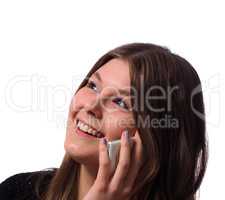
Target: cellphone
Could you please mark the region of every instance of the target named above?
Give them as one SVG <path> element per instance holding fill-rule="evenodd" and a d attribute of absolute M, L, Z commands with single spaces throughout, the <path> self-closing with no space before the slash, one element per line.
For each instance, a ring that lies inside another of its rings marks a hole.
<path fill-rule="evenodd" d="M 111 170 L 113 171 L 115 170 L 118 163 L 119 153 L 121 141 L 120 139 L 118 140 L 109 141 L 107 145 L 108 152 L 109 158 L 111 162 L 111 168 L 112 166 Z"/>

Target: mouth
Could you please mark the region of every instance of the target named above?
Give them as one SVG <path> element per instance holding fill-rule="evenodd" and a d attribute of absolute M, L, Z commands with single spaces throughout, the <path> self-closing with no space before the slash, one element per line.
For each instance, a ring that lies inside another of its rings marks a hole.
<path fill-rule="evenodd" d="M 79 119 L 78 119 L 76 120 L 75 121 L 75 127 L 79 133 L 83 135 L 85 134 L 86 136 L 98 138 L 99 139 L 105 137 L 105 136 L 102 132 L 97 130 L 83 121 Z"/>

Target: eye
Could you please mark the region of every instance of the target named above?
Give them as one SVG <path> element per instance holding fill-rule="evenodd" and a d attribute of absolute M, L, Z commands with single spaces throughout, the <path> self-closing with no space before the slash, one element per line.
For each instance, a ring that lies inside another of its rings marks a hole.
<path fill-rule="evenodd" d="M 117 98 L 116 98 L 112 101 L 114 102 L 121 107 L 128 110 L 129 109 L 127 105 L 123 100 L 123 99 L 119 97 Z M 87 87 L 93 90 L 97 90 L 96 84 L 94 82 L 89 80 L 86 85 Z"/>
<path fill-rule="evenodd" d="M 128 109 L 128 107 L 126 103 L 121 99 L 123 98 L 117 98 L 113 101 L 115 102 L 121 107 L 122 107 L 126 109 Z"/>
<path fill-rule="evenodd" d="M 92 81 L 88 81 L 87 86 L 88 87 L 92 89 L 95 87 L 97 90 L 96 84 Z"/>

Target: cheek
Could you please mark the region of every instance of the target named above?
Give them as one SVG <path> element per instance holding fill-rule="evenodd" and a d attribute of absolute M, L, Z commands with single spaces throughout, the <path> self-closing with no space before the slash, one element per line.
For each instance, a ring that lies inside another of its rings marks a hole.
<path fill-rule="evenodd" d="M 125 113 L 123 113 L 120 111 L 116 111 L 112 113 L 108 113 L 106 117 L 104 118 L 106 119 L 104 122 L 104 130 L 106 130 L 106 134 L 109 139 L 111 140 L 120 139 L 122 133 L 126 128 L 131 129 L 132 127 L 131 125 L 133 121 L 131 116 Z"/>
<path fill-rule="evenodd" d="M 91 99 L 92 97 L 91 93 L 86 90 L 86 89 L 83 88 L 81 89 L 75 94 L 71 100 L 70 109 L 70 111 L 78 111 L 88 99 Z"/>

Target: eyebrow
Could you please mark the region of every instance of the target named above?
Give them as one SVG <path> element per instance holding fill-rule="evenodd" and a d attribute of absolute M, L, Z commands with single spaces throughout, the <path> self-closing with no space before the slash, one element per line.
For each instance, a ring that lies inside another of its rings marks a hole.
<path fill-rule="evenodd" d="M 130 96 L 130 92 L 128 90 L 124 89 L 119 89 L 117 90 L 121 93 L 120 94 L 127 96 Z M 95 76 L 101 83 L 102 81 L 102 79 L 99 73 L 98 72 L 96 72 L 92 74 Z"/>

